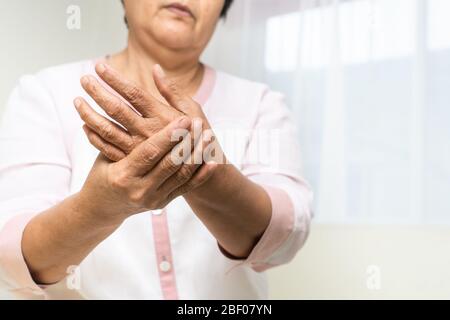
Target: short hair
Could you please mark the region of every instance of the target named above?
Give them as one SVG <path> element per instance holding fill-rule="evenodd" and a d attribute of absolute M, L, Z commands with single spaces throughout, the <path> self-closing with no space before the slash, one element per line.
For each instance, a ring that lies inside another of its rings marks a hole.
<path fill-rule="evenodd" d="M 225 18 L 234 0 L 225 0 L 224 6 L 222 11 L 221 13 L 221 17 L 224 18 Z"/>
<path fill-rule="evenodd" d="M 220 17 L 223 18 L 225 18 L 234 0 L 225 0 L 224 6 L 221 13 Z M 121 0 L 122 4 L 124 4 L 124 0 Z M 125 21 L 127 24 L 126 18 Z"/>

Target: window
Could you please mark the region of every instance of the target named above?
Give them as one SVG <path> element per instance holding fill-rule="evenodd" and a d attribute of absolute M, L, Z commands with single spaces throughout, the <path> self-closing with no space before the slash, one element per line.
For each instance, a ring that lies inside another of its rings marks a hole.
<path fill-rule="evenodd" d="M 217 45 L 232 35 L 237 42 L 228 56 L 240 55 L 242 61 L 237 71 L 225 63 L 218 66 L 245 77 L 268 83 L 275 89 L 285 93 L 299 125 L 305 175 L 315 189 L 316 222 L 429 223 L 450 223 L 450 91 L 448 87 L 450 79 L 450 0 L 299 0 L 247 0 L 234 10 L 234 15 L 221 29 Z"/>

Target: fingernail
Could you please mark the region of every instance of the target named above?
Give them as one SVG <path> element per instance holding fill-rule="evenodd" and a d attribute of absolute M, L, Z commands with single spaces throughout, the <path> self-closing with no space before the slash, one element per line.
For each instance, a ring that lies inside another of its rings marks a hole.
<path fill-rule="evenodd" d="M 104 63 L 101 63 L 97 64 L 97 72 L 100 73 L 104 73 L 106 70 L 106 65 Z"/>
<path fill-rule="evenodd" d="M 156 64 L 154 68 L 155 72 L 158 76 L 159 77 L 161 78 L 165 77 L 165 73 L 161 66 L 158 64 Z"/>
<path fill-rule="evenodd" d="M 77 97 L 74 101 L 74 105 L 76 109 L 80 109 L 79 108 L 81 104 L 81 100 L 78 98 Z"/>
<path fill-rule="evenodd" d="M 84 85 L 84 86 L 89 84 L 90 82 L 90 78 L 87 76 L 83 76 L 81 79 L 81 84 Z"/>
<path fill-rule="evenodd" d="M 191 125 L 191 120 L 187 117 L 183 117 L 179 119 L 177 124 L 177 128 L 181 128 L 186 129 Z"/>

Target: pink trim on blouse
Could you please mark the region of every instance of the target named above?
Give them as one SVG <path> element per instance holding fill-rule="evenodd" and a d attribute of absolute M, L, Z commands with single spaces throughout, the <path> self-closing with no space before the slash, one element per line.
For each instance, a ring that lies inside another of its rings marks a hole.
<path fill-rule="evenodd" d="M 266 262 L 286 240 L 293 231 L 295 223 L 295 212 L 293 204 L 290 198 L 286 192 L 278 188 L 264 185 L 260 185 L 265 189 L 271 200 L 272 210 L 272 214 L 270 222 L 262 236 L 246 260 L 236 259 L 231 255 L 219 244 L 220 251 L 228 258 L 239 262 L 228 271 L 229 272 L 240 265 L 249 265 L 255 272 L 262 272 L 274 266 Z"/>
<path fill-rule="evenodd" d="M 163 297 L 166 300 L 178 300 L 178 294 L 176 284 L 176 279 L 170 240 L 166 210 L 163 210 L 160 215 L 152 215 L 153 236 L 154 240 L 155 250 L 157 258 L 157 266 L 159 273 L 160 281 Z"/>
<path fill-rule="evenodd" d="M 286 240 L 293 231 L 295 222 L 295 212 L 293 204 L 287 193 L 281 189 L 269 186 L 261 185 L 266 191 L 271 199 L 272 209 L 272 216 L 268 226 L 265 232 L 247 259 L 247 261 L 255 271 L 260 272 L 264 271 L 273 266 L 267 263 L 266 262 Z"/>
<path fill-rule="evenodd" d="M 156 254 L 157 258 L 157 266 L 159 273 L 161 287 L 164 299 L 169 300 L 178 300 L 178 294 L 176 284 L 176 278 L 174 270 L 174 266 L 170 240 L 166 210 L 164 209 L 160 215 L 152 215 L 153 234 Z M 203 106 L 207 101 L 212 92 L 215 85 L 216 78 L 216 74 L 214 70 L 207 66 L 205 66 L 205 70 L 202 82 L 196 94 L 193 99 Z"/>
<path fill-rule="evenodd" d="M 7 281 L 12 281 L 12 287 L 17 288 L 16 293 L 22 298 L 27 299 L 39 296 L 46 298 L 47 296 L 41 287 L 36 284 L 32 278 L 24 258 L 21 245 L 23 233 L 26 226 L 37 213 L 28 213 L 16 216 L 8 221 L 0 232 L 0 265 L 2 265 L 7 276 Z"/>
<path fill-rule="evenodd" d="M 205 68 L 202 82 L 197 92 L 192 98 L 198 103 L 203 106 L 208 100 L 213 91 L 214 88 L 216 83 L 216 71 L 208 66 L 206 65 L 205 64 Z"/>

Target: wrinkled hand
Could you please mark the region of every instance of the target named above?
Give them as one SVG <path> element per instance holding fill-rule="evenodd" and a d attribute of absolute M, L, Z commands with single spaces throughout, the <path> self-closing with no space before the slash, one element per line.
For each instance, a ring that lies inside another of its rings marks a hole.
<path fill-rule="evenodd" d="M 76 98 L 82 101 L 81 107 L 77 109 L 82 119 L 86 124 L 85 131 L 91 143 L 107 157 L 113 161 L 119 161 L 132 151 L 140 143 L 160 130 L 172 120 L 182 115 L 187 115 L 193 119 L 196 118 L 201 119 L 203 130 L 211 128 L 200 106 L 194 100 L 180 93 L 175 84 L 167 80 L 163 71 L 159 65 L 154 68 L 153 75 L 156 85 L 161 94 L 169 104 L 162 103 L 144 90 L 126 79 L 106 64 L 101 63 L 96 66 L 96 71 L 101 79 L 119 94 L 121 98 L 109 91 L 94 76 L 86 76 L 81 79 L 82 86 L 85 90 L 108 115 L 117 122 L 120 126 L 94 111 L 83 98 Z M 214 140 L 210 132 L 204 139 Z"/>
<path fill-rule="evenodd" d="M 184 116 L 172 122 L 160 131 L 137 146 L 128 156 L 117 162 L 111 162 L 100 154 L 95 163 L 80 193 L 83 203 L 89 203 L 92 208 L 87 211 L 98 219 L 100 214 L 102 219 L 113 222 L 122 221 L 131 215 L 149 210 L 161 209 L 175 198 L 200 186 L 213 174 L 217 166 L 213 163 L 206 164 L 199 170 L 188 175 L 179 175 L 180 162 L 178 158 L 180 151 L 191 145 L 190 139 L 185 137 L 189 134 L 191 123 L 188 117 Z M 173 137 L 182 138 L 180 142 Z"/>

